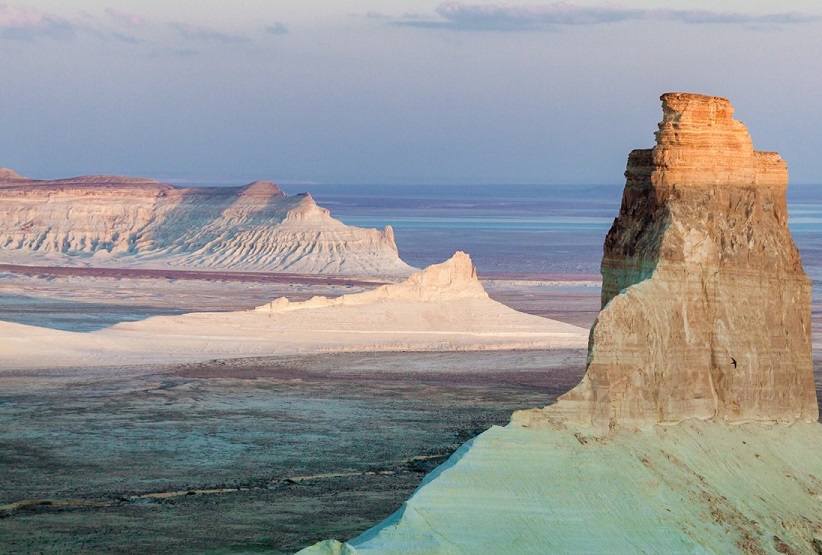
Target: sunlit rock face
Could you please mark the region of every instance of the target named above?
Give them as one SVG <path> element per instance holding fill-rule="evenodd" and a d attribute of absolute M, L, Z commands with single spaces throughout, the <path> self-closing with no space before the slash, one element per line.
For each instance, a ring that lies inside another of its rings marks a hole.
<path fill-rule="evenodd" d="M 812 372 L 810 304 L 812 288 L 788 229 L 786 204 L 787 166 L 777 153 L 755 151 L 745 126 L 732 118 L 733 108 L 725 98 L 670 92 L 662 96 L 663 115 L 653 149 L 630 152 L 621 210 L 606 238 L 601 269 L 603 277 L 602 309 L 591 331 L 586 375 L 580 384 L 548 409 L 518 412 L 513 420 L 524 425 L 537 425 L 545 419 L 590 422 L 599 428 L 673 422 L 691 417 L 732 421 L 816 421 L 818 412 Z"/>
<path fill-rule="evenodd" d="M 345 543 L 328 540 L 305 549 L 300 555 L 398 553 L 822 553 L 822 456 L 822 438 L 811 371 L 810 285 L 788 231 L 785 198 L 788 170 L 777 154 L 755 152 L 744 126 L 732 120 L 732 108 L 726 99 L 690 94 L 667 94 L 662 97 L 664 113 L 655 148 L 630 153 L 622 209 L 606 239 L 603 260 L 603 307 L 590 333 L 587 372 L 581 383 L 551 407 L 516 412 L 506 428 L 492 428 L 463 445 L 449 460 L 430 473 L 411 498 L 388 519 Z"/>
<path fill-rule="evenodd" d="M 90 176 L 50 181 L 30 180 L 3 169 L 0 173 L 0 260 L 6 262 L 39 262 L 101 266 L 119 266 L 172 267 L 361 275 L 406 275 L 414 271 L 399 258 L 391 227 L 380 230 L 348 226 L 330 216 L 329 211 L 318 206 L 308 193 L 288 197 L 273 182 L 257 181 L 243 188 L 215 187 L 175 187 L 147 179 L 116 176 Z"/>

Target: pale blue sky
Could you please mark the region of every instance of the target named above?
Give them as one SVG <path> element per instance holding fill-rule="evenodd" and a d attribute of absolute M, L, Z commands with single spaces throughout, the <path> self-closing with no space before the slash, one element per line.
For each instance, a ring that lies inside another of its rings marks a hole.
<path fill-rule="evenodd" d="M 32 0 L 0 3 L 0 164 L 37 178 L 92 173 L 120 173 L 165 178 L 338 183 L 620 183 L 628 151 L 652 144 L 661 93 L 676 90 L 729 96 L 760 150 L 778 150 L 789 163 L 794 183 L 822 183 L 822 93 L 822 5 L 815 1 L 719 1 L 526 2 L 244 0 L 231 3 L 196 0 Z"/>

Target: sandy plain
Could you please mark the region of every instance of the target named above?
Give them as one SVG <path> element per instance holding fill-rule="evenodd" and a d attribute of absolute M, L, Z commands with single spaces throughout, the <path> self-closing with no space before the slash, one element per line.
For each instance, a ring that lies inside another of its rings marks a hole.
<path fill-rule="evenodd" d="M 7 369 L 0 372 L 0 545 L 10 552 L 215 552 L 292 552 L 327 537 L 350 537 L 381 521 L 407 498 L 425 475 L 468 439 L 495 424 L 505 424 L 513 410 L 546 404 L 576 383 L 584 367 L 583 349 L 538 351 L 346 353 L 219 360 L 190 364 L 163 364 L 27 370 Z M 383 282 L 345 278 L 167 273 L 157 275 L 7 268 L 0 275 L 4 320 L 76 331 L 94 331 L 119 321 L 201 310 L 243 310 L 280 296 L 299 301 L 318 294 L 332 296 L 372 289 Z M 591 324 L 600 294 L 587 278 L 562 283 L 550 275 L 522 280 L 490 280 L 485 283 L 492 296 L 512 305 L 579 325 Z"/>

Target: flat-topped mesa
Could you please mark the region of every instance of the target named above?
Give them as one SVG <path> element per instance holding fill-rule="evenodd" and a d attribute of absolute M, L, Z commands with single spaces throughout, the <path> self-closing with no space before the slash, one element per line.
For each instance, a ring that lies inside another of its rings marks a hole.
<path fill-rule="evenodd" d="M 745 127 L 732 119 L 732 106 L 723 98 L 670 92 L 662 96 L 663 114 L 654 148 L 630 153 L 621 210 L 605 240 L 601 271 L 603 276 L 602 309 L 591 331 L 586 374 L 580 384 L 546 409 L 516 413 L 513 420 L 526 426 L 559 419 L 592 423 L 601 429 L 616 425 L 639 426 L 661 422 L 676 422 L 690 417 L 731 421 L 816 421 L 818 410 L 812 374 L 810 305 L 811 287 L 788 229 L 786 204 L 787 168 L 778 154 L 755 152 Z"/>
<path fill-rule="evenodd" d="M 251 196 L 266 198 L 286 196 L 284 192 L 274 183 L 271 181 L 254 181 L 246 186 L 239 195 L 244 197 Z"/>
<path fill-rule="evenodd" d="M 15 263 L 78 264 L 115 267 L 124 265 L 157 268 L 178 267 L 229 270 L 360 275 L 406 276 L 414 270 L 399 258 L 392 231 L 353 227 L 333 218 L 328 210 L 318 206 L 307 193 L 289 197 L 272 181 L 256 181 L 244 187 L 176 187 L 145 178 L 113 176 L 83 176 L 49 181 L 27 180 L 8 170 L 0 174 L 0 261 Z"/>

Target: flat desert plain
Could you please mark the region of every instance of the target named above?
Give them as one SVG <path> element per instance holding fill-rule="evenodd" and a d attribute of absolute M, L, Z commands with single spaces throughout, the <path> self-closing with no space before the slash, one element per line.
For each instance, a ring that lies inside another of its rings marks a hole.
<path fill-rule="evenodd" d="M 215 360 L 194 363 L 109 365 L 87 368 L 3 369 L 0 373 L 0 544 L 9 552 L 290 553 L 328 537 L 351 538 L 384 519 L 407 499 L 426 474 L 470 438 L 494 424 L 506 425 L 513 410 L 547 405 L 576 384 L 585 369 L 584 348 L 540 350 L 321 353 Z M 283 295 L 296 302 L 316 295 L 335 296 L 373 289 L 383 282 L 370 279 L 169 272 L 158 274 L 9 268 L 2 274 L 4 318 L 15 322 L 84 332 L 157 314 L 246 310 Z M 589 328 L 600 306 L 596 276 L 520 276 L 485 279 L 483 285 L 492 297 L 516 309 Z M 817 390 L 822 389 L 822 360 L 815 359 Z M 820 330 L 820 309 L 814 305 L 814 330 Z"/>
<path fill-rule="evenodd" d="M 322 353 L 171 364 L 140 364 L 5 370 L 0 371 L 0 542 L 10 552 L 292 552 L 327 537 L 350 537 L 378 523 L 401 505 L 427 473 L 467 440 L 494 424 L 505 424 L 513 410 L 548 404 L 578 381 L 584 369 L 584 348 L 541 350 Z M 87 332 L 101 329 L 123 320 L 138 321 L 150 315 L 249 309 L 283 295 L 296 302 L 316 295 L 335 296 L 373 289 L 382 282 L 369 279 L 170 272 L 157 273 L 7 268 L 2 275 L 4 316 L 12 322 Z M 489 280 L 484 283 L 490 294 L 512 306 L 582 326 L 590 325 L 598 307 L 599 291 L 588 278 L 565 282 L 534 278 L 527 280 Z"/>

